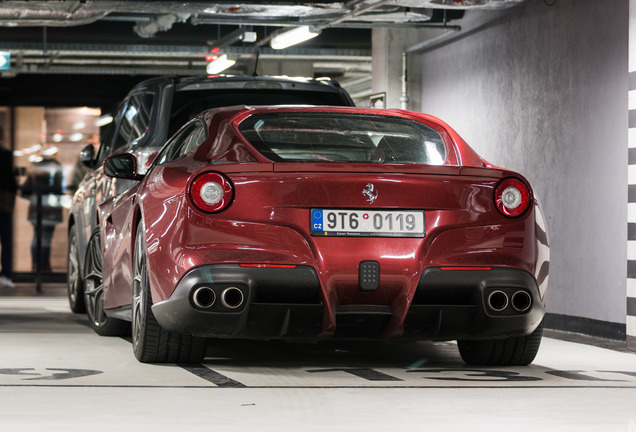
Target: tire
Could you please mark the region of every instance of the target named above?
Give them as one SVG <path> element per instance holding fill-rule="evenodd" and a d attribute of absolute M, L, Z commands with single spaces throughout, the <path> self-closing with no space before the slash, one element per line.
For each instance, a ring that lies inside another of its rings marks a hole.
<path fill-rule="evenodd" d="M 151 310 L 152 304 L 146 261 L 146 252 L 143 227 L 140 222 L 136 234 L 133 261 L 132 338 L 135 357 L 142 363 L 200 363 L 205 358 L 206 344 L 206 339 L 166 331 L 158 323 Z"/>
<path fill-rule="evenodd" d="M 543 322 L 529 335 L 521 337 L 511 337 L 506 339 L 474 341 L 458 341 L 458 346 L 460 354 L 465 363 L 472 365 L 505 366 L 522 366 L 529 365 L 535 358 L 538 352 L 542 338 L 543 328 Z"/>
<path fill-rule="evenodd" d="M 102 336 L 124 336 L 130 333 L 130 323 L 125 321 L 107 316 L 104 311 L 103 304 L 103 294 L 102 257 L 100 236 L 99 229 L 96 229 L 91 236 L 87 248 L 84 269 L 84 300 L 87 314 L 91 328 L 98 334 Z"/>
<path fill-rule="evenodd" d="M 73 313 L 85 313 L 86 311 L 84 296 L 84 283 L 79 264 L 80 262 L 78 245 L 77 244 L 77 229 L 76 225 L 72 225 L 69 231 L 68 238 L 67 271 L 67 294 L 70 308 Z"/>

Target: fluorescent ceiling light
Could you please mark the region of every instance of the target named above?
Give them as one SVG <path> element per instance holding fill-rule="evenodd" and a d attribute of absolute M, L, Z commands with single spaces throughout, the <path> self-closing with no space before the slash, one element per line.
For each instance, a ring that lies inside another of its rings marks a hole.
<path fill-rule="evenodd" d="M 226 54 L 222 54 L 216 59 L 208 63 L 205 71 L 209 74 L 216 74 L 222 72 L 230 67 L 235 64 L 235 61 L 228 59 Z"/>
<path fill-rule="evenodd" d="M 100 127 L 104 126 L 111 123 L 113 120 L 113 116 L 109 114 L 107 114 L 99 117 L 94 121 L 95 126 Z"/>
<path fill-rule="evenodd" d="M 274 49 L 283 49 L 303 42 L 319 35 L 321 31 L 305 25 L 306 26 L 301 26 L 279 34 L 273 37 L 270 42 L 270 46 Z"/>
<path fill-rule="evenodd" d="M 69 139 L 73 142 L 75 142 L 79 141 L 83 139 L 83 134 L 78 132 L 70 135 Z"/>
<path fill-rule="evenodd" d="M 257 38 L 257 33 L 252 31 L 247 31 L 243 33 L 243 34 L 240 38 L 241 41 L 247 43 L 251 43 L 256 42 Z"/>
<path fill-rule="evenodd" d="M 52 156 L 59 152 L 59 148 L 55 146 L 53 146 L 43 150 L 40 152 L 42 156 Z"/>

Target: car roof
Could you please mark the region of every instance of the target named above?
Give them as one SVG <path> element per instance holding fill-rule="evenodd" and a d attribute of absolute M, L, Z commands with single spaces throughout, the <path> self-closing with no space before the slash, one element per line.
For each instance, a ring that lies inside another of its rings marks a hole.
<path fill-rule="evenodd" d="M 314 90 L 321 89 L 325 91 L 331 91 L 344 92 L 338 82 L 329 78 L 317 78 L 278 76 L 256 76 L 234 75 L 209 75 L 205 76 L 191 76 L 187 77 L 169 76 L 164 76 L 151 78 L 138 83 L 133 91 L 138 91 L 145 88 L 152 87 L 163 87 L 171 84 L 175 85 L 177 91 L 184 90 L 195 90 L 210 86 L 210 88 L 246 88 L 279 89 L 284 88 L 289 89 L 294 88 L 301 90 L 304 88 L 310 88 Z"/>

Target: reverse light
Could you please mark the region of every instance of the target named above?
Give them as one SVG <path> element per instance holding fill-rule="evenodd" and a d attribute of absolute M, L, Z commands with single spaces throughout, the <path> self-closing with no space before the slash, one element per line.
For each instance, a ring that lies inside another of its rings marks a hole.
<path fill-rule="evenodd" d="M 190 189 L 190 197 L 194 205 L 202 211 L 210 213 L 217 213 L 227 208 L 231 203 L 233 196 L 233 188 L 232 184 L 227 178 L 220 174 L 216 173 L 204 173 L 197 177 L 192 183 Z"/>
<path fill-rule="evenodd" d="M 499 183 L 495 190 L 495 197 L 494 197 L 497 208 L 504 216 L 513 217 L 519 216 L 526 211 L 530 204 L 530 192 L 527 186 L 522 181 L 512 178 L 505 179 Z"/>

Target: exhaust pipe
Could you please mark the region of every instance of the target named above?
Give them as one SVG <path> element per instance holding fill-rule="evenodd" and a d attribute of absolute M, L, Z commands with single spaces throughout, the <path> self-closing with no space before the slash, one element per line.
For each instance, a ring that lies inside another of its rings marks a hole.
<path fill-rule="evenodd" d="M 507 294 L 500 290 L 496 290 L 491 292 L 487 299 L 489 307 L 493 310 L 497 312 L 501 312 L 507 307 L 509 302 Z"/>
<path fill-rule="evenodd" d="M 513 308 L 518 312 L 524 312 L 531 308 L 532 303 L 532 299 L 529 293 L 523 290 L 519 290 L 512 295 L 511 302 Z"/>
<path fill-rule="evenodd" d="M 212 307 L 216 301 L 216 295 L 213 289 L 206 286 L 202 286 L 195 290 L 192 296 L 193 302 L 198 308 L 205 309 Z"/>
<path fill-rule="evenodd" d="M 242 291 L 238 288 L 234 287 L 228 287 L 222 292 L 221 297 L 221 301 L 222 305 L 229 309 L 234 309 L 239 308 L 243 304 L 244 300 L 244 295 Z"/>

